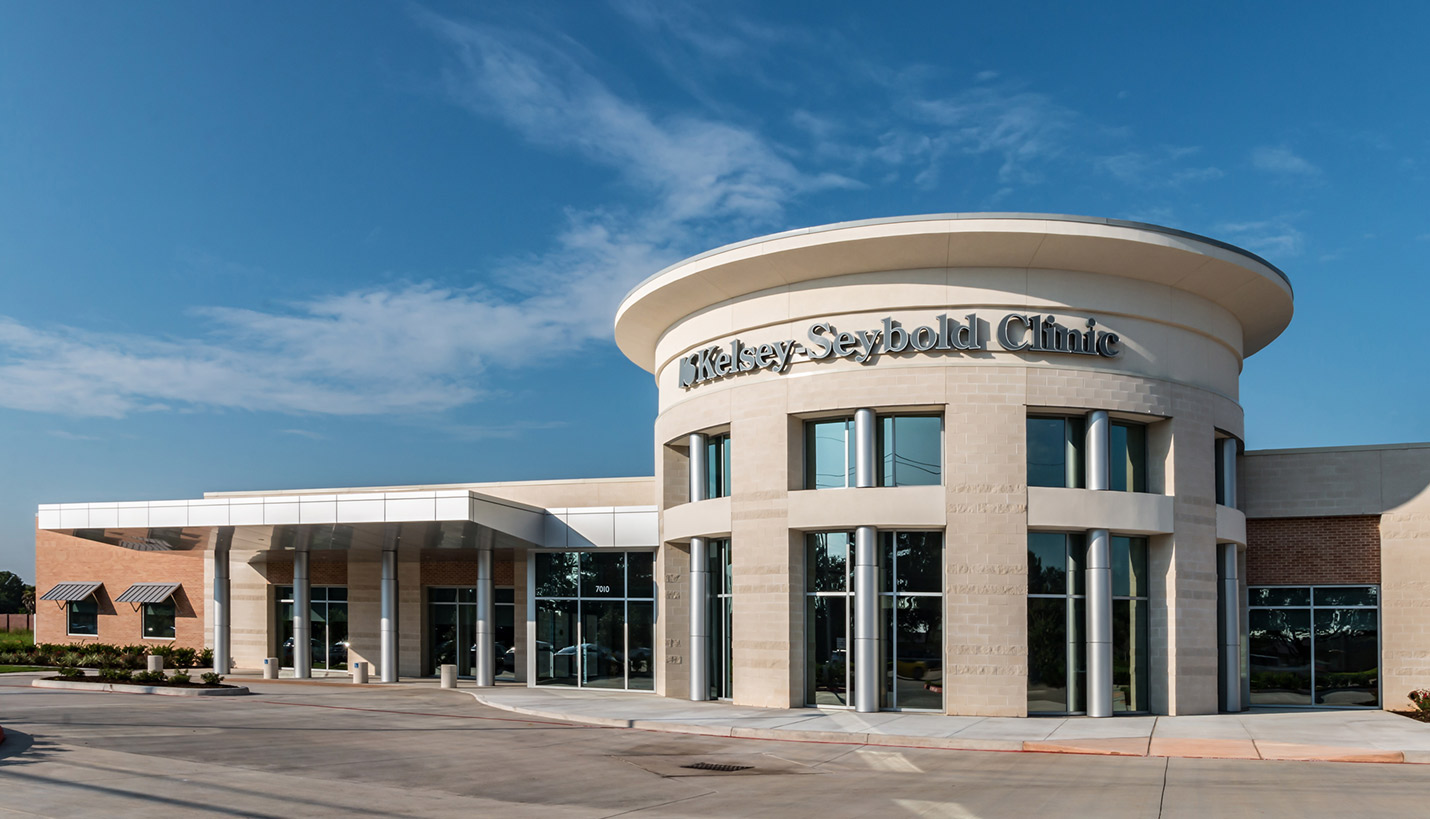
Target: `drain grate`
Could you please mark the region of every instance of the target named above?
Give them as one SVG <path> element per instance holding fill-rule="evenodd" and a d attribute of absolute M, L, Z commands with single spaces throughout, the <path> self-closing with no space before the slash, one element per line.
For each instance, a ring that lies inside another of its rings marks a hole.
<path fill-rule="evenodd" d="M 751 769 L 755 766 L 747 765 L 727 764 L 704 762 L 698 762 L 693 764 L 680 766 L 683 768 L 708 771 L 727 772 L 737 772 Z"/>

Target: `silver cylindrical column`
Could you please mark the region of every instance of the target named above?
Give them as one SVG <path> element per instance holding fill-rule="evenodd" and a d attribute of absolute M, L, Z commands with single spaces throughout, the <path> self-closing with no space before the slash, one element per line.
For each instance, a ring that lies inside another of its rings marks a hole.
<path fill-rule="evenodd" d="M 1241 675 L 1241 584 L 1237 545 L 1233 543 L 1218 544 L 1221 581 L 1219 599 L 1222 609 L 1221 616 L 1222 628 L 1220 654 L 1221 685 L 1225 710 L 1234 713 L 1243 710 Z"/>
<path fill-rule="evenodd" d="M 491 686 L 495 684 L 494 589 L 492 551 L 483 549 L 477 555 L 476 617 L 476 656 L 474 664 L 475 685 L 480 686 Z"/>
<path fill-rule="evenodd" d="M 302 679 L 311 677 L 311 665 L 313 649 L 311 639 L 311 598 L 309 562 L 310 531 L 301 529 L 297 532 L 293 562 L 293 663 L 295 678 Z"/>
<path fill-rule="evenodd" d="M 1235 438 L 1219 439 L 1218 444 L 1222 449 L 1221 468 L 1222 466 L 1223 505 L 1233 508 L 1237 507 L 1237 459 L 1238 443 Z"/>
<path fill-rule="evenodd" d="M 1088 413 L 1086 417 L 1085 446 L 1086 479 L 1085 488 L 1095 490 L 1106 490 L 1110 488 L 1110 421 L 1107 411 L 1097 410 Z"/>
<path fill-rule="evenodd" d="M 1086 597 L 1087 715 L 1091 717 L 1111 717 L 1113 712 L 1112 671 L 1113 667 L 1112 646 L 1112 588 L 1111 543 L 1109 531 L 1105 529 L 1088 530 L 1085 576 Z"/>
<path fill-rule="evenodd" d="M 1241 650 L 1239 667 L 1240 671 L 1241 705 L 1243 711 L 1249 710 L 1251 697 L 1250 684 L 1249 597 L 1246 566 L 1247 550 L 1244 546 L 1236 549 L 1239 580 L 1239 635 L 1241 642 Z"/>
<path fill-rule="evenodd" d="M 708 466 L 707 459 L 707 435 L 699 433 L 694 433 L 689 435 L 688 443 L 689 447 L 689 496 L 691 503 L 707 499 L 707 486 L 706 482 Z"/>
<path fill-rule="evenodd" d="M 855 487 L 874 487 L 876 483 L 876 466 L 877 462 L 876 443 L 876 415 L 872 409 L 860 409 L 855 412 L 854 427 Z"/>
<path fill-rule="evenodd" d="M 228 674 L 231 669 L 231 607 L 229 558 L 233 531 L 233 527 L 221 527 L 218 531 L 213 554 L 213 640 L 214 644 L 213 659 L 213 673 Z"/>
<path fill-rule="evenodd" d="M 854 702 L 857 712 L 874 712 L 879 710 L 881 683 L 881 665 L 879 661 L 879 612 L 877 552 L 877 531 L 875 527 L 862 526 L 855 529 L 854 582 Z"/>
<path fill-rule="evenodd" d="M 694 536 L 691 540 L 690 552 L 689 645 L 689 698 L 694 701 L 710 700 L 710 661 L 709 586 L 710 580 L 708 539 Z"/>
<path fill-rule="evenodd" d="M 396 683 L 398 679 L 397 582 L 397 554 L 395 538 L 390 537 L 384 545 L 381 557 L 380 597 L 380 681 L 384 683 Z"/>

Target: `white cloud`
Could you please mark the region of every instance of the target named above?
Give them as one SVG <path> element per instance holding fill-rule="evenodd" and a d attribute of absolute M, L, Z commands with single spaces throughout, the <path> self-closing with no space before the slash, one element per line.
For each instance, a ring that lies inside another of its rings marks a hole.
<path fill-rule="evenodd" d="M 1218 234 L 1225 236 L 1234 243 L 1267 257 L 1286 257 L 1299 255 L 1304 246 L 1304 234 L 1290 223 L 1290 217 L 1263 220 L 1225 223 L 1216 228 Z"/>
<path fill-rule="evenodd" d="M 1141 187 L 1176 187 L 1190 183 L 1216 180 L 1224 176 L 1223 170 L 1211 165 L 1188 164 L 1200 151 L 1194 147 L 1163 147 L 1147 150 L 1132 150 L 1095 159 L 1094 165 L 1124 183 Z"/>
<path fill-rule="evenodd" d="M 1253 150 L 1251 156 L 1252 164 L 1256 169 L 1270 173 L 1292 177 L 1313 178 L 1322 174 L 1319 168 L 1286 147 L 1272 147 L 1262 146 Z"/>

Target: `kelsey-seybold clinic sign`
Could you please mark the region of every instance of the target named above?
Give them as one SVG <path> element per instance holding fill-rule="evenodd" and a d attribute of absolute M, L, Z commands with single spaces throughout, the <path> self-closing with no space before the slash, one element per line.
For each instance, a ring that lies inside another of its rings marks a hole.
<path fill-rule="evenodd" d="M 807 328 L 808 344 L 791 340 L 747 346 L 739 340 L 704 348 L 679 359 L 679 386 L 685 388 L 746 372 L 764 369 L 776 373 L 784 373 L 796 355 L 811 361 L 845 357 L 860 363 L 871 363 L 878 355 L 906 353 L 967 353 L 988 351 L 988 325 L 971 312 L 961 321 L 939 314 L 934 326 L 919 326 L 908 330 L 892 318 L 884 318 L 880 329 L 841 332 L 829 322 L 818 322 Z M 1114 358 L 1121 354 L 1119 335 L 1098 329 L 1094 318 L 1079 319 L 1082 327 L 1059 322 L 1052 314 L 1007 314 L 996 323 L 996 341 L 1004 351 L 1056 353 Z"/>

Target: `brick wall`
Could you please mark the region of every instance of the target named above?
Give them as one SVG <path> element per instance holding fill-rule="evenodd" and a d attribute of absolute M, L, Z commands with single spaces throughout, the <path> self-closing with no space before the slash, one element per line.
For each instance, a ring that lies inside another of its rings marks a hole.
<path fill-rule="evenodd" d="M 67 635 L 67 609 L 51 601 L 37 601 L 35 624 L 36 641 L 53 643 L 166 644 L 202 648 L 209 642 L 204 625 L 203 608 L 206 599 L 205 564 L 210 553 L 200 550 L 160 552 L 137 551 L 79 538 L 53 531 L 36 530 L 36 595 L 42 595 L 60 582 L 100 582 L 104 584 L 96 596 L 98 604 L 98 635 L 86 637 Z M 132 584 L 142 582 L 176 582 L 182 585 L 174 600 L 176 607 L 176 640 L 144 640 L 142 636 L 142 612 L 129 603 L 114 602 Z"/>
<path fill-rule="evenodd" d="M 440 558 L 432 556 L 430 552 L 424 552 L 421 564 L 421 577 L 420 581 L 422 586 L 466 586 L 475 587 L 477 580 L 477 558 L 475 552 L 467 552 L 463 558 L 452 559 L 449 553 Z M 498 552 L 493 558 L 493 585 L 499 587 L 514 586 L 514 566 L 509 552 L 505 554 Z"/>
<path fill-rule="evenodd" d="M 348 565 L 346 552 L 338 551 L 312 551 L 309 558 L 309 569 L 310 585 L 325 586 L 331 585 L 343 586 L 348 584 Z M 293 565 L 291 552 L 270 559 L 265 565 L 264 575 L 271 585 L 291 585 L 293 578 Z"/>
<path fill-rule="evenodd" d="M 1355 515 L 1349 516 L 1248 519 L 1247 524 L 1247 581 L 1249 585 L 1342 584 L 1379 584 L 1381 580 L 1380 515 Z"/>

